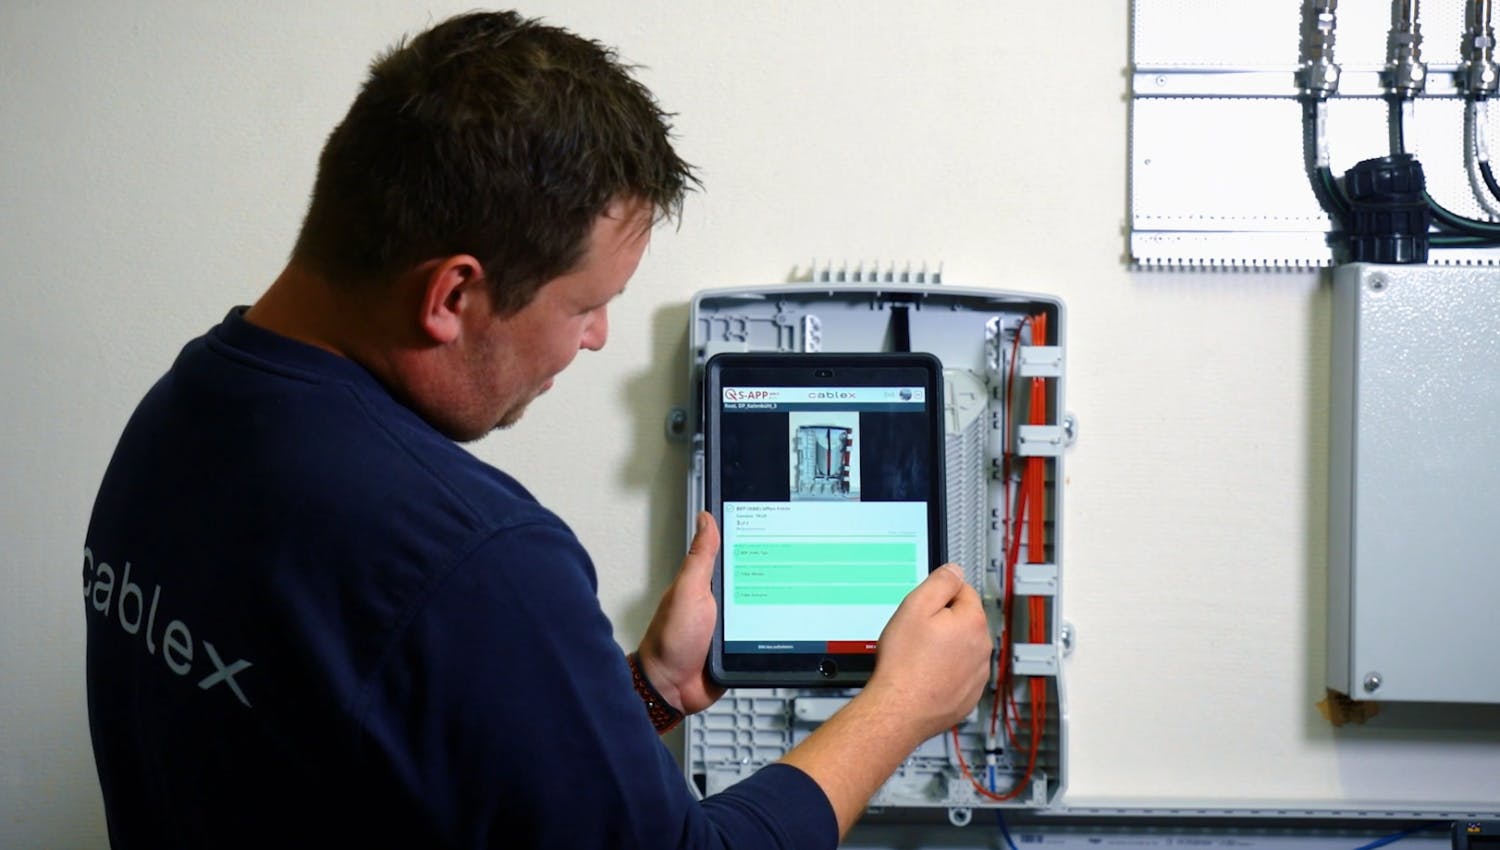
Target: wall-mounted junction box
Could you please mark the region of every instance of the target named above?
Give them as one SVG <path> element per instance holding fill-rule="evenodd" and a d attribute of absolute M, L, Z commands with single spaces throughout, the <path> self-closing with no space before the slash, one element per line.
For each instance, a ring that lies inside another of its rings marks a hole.
<path fill-rule="evenodd" d="M 719 351 L 863 352 L 912 350 L 932 353 L 944 363 L 949 558 L 965 567 L 970 582 L 983 596 L 997 632 L 1002 619 L 1004 554 L 1012 535 L 1017 535 L 1013 625 L 1011 701 L 1006 709 L 1012 734 L 1000 723 L 992 736 L 993 688 L 957 733 L 937 736 L 923 744 L 872 799 L 871 807 L 946 808 L 953 823 L 966 823 L 975 808 L 993 806 L 1044 808 L 1057 805 L 1064 788 L 1066 721 L 1061 672 L 1066 629 L 1060 619 L 1062 450 L 1073 439 L 1073 420 L 1063 412 L 1066 334 L 1062 302 L 1046 296 L 946 286 L 925 274 L 821 272 L 811 280 L 756 288 L 703 291 L 693 298 L 690 317 L 689 378 L 694 404 L 671 420 L 693 448 L 687 521 L 703 506 L 702 366 Z M 687 722 L 685 770 L 702 792 L 716 793 L 782 756 L 849 700 L 853 690 L 737 689 Z M 1031 463 L 1042 483 L 1044 525 L 1030 530 L 1011 528 L 1005 519 L 1016 498 L 1021 469 Z M 1046 638 L 1035 641 L 1029 631 L 1029 611 L 1042 612 Z M 1043 698 L 1033 703 L 1028 689 L 1033 678 L 1042 683 Z M 1033 757 L 1029 731 L 1034 717 L 1041 732 Z"/>
<path fill-rule="evenodd" d="M 1328 686 L 1360 700 L 1500 703 L 1500 386 L 1500 273 L 1488 269 L 1348 264 L 1334 270 L 1331 376 Z"/>

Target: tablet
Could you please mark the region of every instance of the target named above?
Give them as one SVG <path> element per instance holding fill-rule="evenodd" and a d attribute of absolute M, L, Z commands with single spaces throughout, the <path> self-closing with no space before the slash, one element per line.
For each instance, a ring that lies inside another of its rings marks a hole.
<path fill-rule="evenodd" d="M 707 362 L 705 381 L 705 497 L 723 535 L 713 581 L 720 614 L 710 656 L 710 675 L 724 686 L 841 687 L 863 685 L 873 670 L 878 637 L 902 598 L 946 558 L 941 363 L 929 354 L 779 354 L 723 353 Z"/>

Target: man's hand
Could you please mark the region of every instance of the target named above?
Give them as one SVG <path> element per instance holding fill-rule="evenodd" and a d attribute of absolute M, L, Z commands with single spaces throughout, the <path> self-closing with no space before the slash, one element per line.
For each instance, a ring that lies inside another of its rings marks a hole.
<path fill-rule="evenodd" d="M 959 721 L 975 706 L 988 678 L 992 644 L 982 603 L 956 566 L 947 565 L 934 571 L 905 597 L 879 638 L 875 672 L 863 690 L 780 761 L 803 770 L 822 788 L 833 808 L 842 837 L 864 811 L 870 797 L 919 744 Z"/>
<path fill-rule="evenodd" d="M 706 663 L 717 615 L 717 607 L 712 591 L 712 569 L 720 543 L 719 531 L 711 515 L 700 511 L 695 535 L 676 578 L 664 594 L 638 649 L 638 656 L 642 671 L 663 698 L 687 714 L 697 713 L 711 705 L 724 693 L 724 689 L 713 683 L 707 674 Z"/>
<path fill-rule="evenodd" d="M 866 689 L 875 693 L 920 729 L 919 741 L 956 723 L 974 707 L 988 679 L 993 645 L 982 603 L 957 566 L 950 564 L 935 570 L 906 597 L 880 635 L 876 668 Z"/>

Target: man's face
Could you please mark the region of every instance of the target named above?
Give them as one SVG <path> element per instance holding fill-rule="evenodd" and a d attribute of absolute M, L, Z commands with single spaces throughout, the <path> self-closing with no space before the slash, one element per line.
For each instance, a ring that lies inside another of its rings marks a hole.
<path fill-rule="evenodd" d="M 599 350 L 605 345 L 608 329 L 607 304 L 622 291 L 638 265 L 650 239 L 650 210 L 645 205 L 616 202 L 594 223 L 586 253 L 577 268 L 544 284 L 526 307 L 504 318 L 493 313 L 486 293 L 465 316 L 465 345 L 461 367 L 464 374 L 465 396 L 460 439 L 476 439 L 494 429 L 507 427 L 519 420 L 528 404 L 552 385 L 554 378 L 570 364 L 580 349 Z"/>

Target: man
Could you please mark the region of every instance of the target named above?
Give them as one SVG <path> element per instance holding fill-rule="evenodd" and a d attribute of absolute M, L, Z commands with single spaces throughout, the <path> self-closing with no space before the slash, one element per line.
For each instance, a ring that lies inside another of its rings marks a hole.
<path fill-rule="evenodd" d="M 719 534 L 707 514 L 637 653 L 622 656 L 596 598 L 596 573 L 576 537 L 517 482 L 457 445 L 514 423 L 580 350 L 605 345 L 608 305 L 635 271 L 657 219 L 676 213 L 693 176 L 669 145 L 666 116 L 603 46 L 511 14 L 469 14 L 442 23 L 382 57 L 324 150 L 308 214 L 287 267 L 260 299 L 189 344 L 131 417 L 100 489 L 83 556 L 91 729 L 114 847 L 832 847 L 883 780 L 918 743 L 955 722 L 975 704 L 987 672 L 990 645 L 979 600 L 952 568 L 939 570 L 908 597 L 883 634 L 870 686 L 783 761 L 700 803 L 656 733 L 720 696 L 702 670 L 715 615 L 709 576 Z"/>

